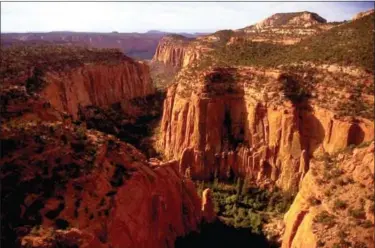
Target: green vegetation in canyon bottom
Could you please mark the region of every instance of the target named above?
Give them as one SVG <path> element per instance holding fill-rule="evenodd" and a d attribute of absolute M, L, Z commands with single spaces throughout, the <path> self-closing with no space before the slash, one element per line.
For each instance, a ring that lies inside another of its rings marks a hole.
<path fill-rule="evenodd" d="M 249 186 L 246 180 L 239 178 L 231 182 L 219 182 L 217 178 L 212 182 L 197 181 L 196 186 L 200 195 L 205 188 L 210 188 L 212 191 L 213 198 L 217 215 L 226 225 L 239 229 L 244 228 L 249 230 L 254 234 L 262 234 L 262 226 L 265 224 L 270 222 L 271 218 L 280 217 L 280 220 L 283 215 L 289 208 L 294 198 L 293 194 L 276 189 L 272 191 Z"/>

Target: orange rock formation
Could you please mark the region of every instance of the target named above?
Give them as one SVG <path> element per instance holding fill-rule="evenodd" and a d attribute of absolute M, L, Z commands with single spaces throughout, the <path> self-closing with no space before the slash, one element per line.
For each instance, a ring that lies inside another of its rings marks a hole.
<path fill-rule="evenodd" d="M 170 35 L 161 39 L 159 43 L 154 56 L 152 60 L 154 62 L 160 62 L 167 65 L 172 66 L 176 68 L 181 68 L 185 67 L 200 58 L 201 55 L 199 47 L 195 46 L 193 39 L 190 39 L 183 36 L 177 35 Z"/>
<path fill-rule="evenodd" d="M 302 182 L 302 186 L 297 195 L 291 207 L 285 216 L 286 230 L 284 234 L 282 248 L 323 247 L 334 247 L 334 244 L 341 244 L 349 241 L 355 247 L 374 247 L 373 227 L 374 223 L 373 199 L 371 200 L 373 194 L 374 178 L 374 142 L 368 147 L 355 150 L 351 152 L 338 155 L 333 162 L 337 164 L 337 168 L 328 168 L 327 161 L 315 161 L 310 164 L 310 168 Z M 342 173 L 336 178 L 325 178 L 324 175 L 333 169 L 337 169 Z M 326 213 L 324 220 L 322 217 L 322 212 Z"/>
<path fill-rule="evenodd" d="M 214 221 L 216 217 L 216 215 L 214 209 L 214 204 L 213 202 L 211 190 L 208 188 L 202 192 L 202 210 L 203 220 L 209 223 Z"/>
<path fill-rule="evenodd" d="M 154 90 L 150 76 L 148 66 L 143 63 L 139 63 L 126 60 L 118 64 L 110 65 L 91 64 L 76 68 L 70 71 L 61 73 L 48 72 L 45 79 L 49 84 L 40 95 L 49 100 L 52 106 L 61 111 L 64 111 L 76 117 L 80 106 L 83 107 L 88 105 L 105 106 L 128 99 L 145 96 L 154 93 Z"/>
<path fill-rule="evenodd" d="M 177 162 L 166 163 L 156 166 L 152 166 L 146 162 L 145 156 L 131 146 L 95 131 L 82 132 L 73 130 L 60 124 L 48 124 L 40 126 L 29 124 L 20 130 L 4 128 L 1 136 L 12 144 L 22 139 L 23 148 L 8 151 L 0 161 L 2 168 L 1 176 L 3 184 L 2 194 L 4 198 L 2 210 L 2 222 L 13 228 L 1 231 L 3 238 L 9 242 L 15 229 L 28 228 L 26 224 L 40 225 L 42 229 L 55 228 L 61 229 L 80 228 L 79 234 L 73 230 L 61 234 L 64 238 L 85 247 L 173 247 L 175 238 L 197 229 L 201 219 L 201 202 L 191 181 L 180 176 Z M 25 237 L 19 236 L 22 247 L 56 247 L 56 242 L 65 243 L 54 236 L 33 231 Z M 27 160 L 16 159 L 20 156 L 27 157 Z M 34 153 L 35 147 L 40 147 L 38 153 Z M 33 138 L 36 134 L 40 139 Z M 62 136 L 65 144 L 60 141 Z M 26 186 L 33 182 L 32 187 Z M 13 180 L 11 185 L 9 180 Z"/>
<path fill-rule="evenodd" d="M 181 76 L 177 84 L 171 86 L 168 90 L 164 105 L 164 111 L 161 126 L 160 147 L 168 158 L 180 159 L 180 169 L 182 173 L 189 167 L 192 178 L 201 179 L 211 179 L 217 170 L 219 176 L 224 178 L 231 174 L 250 178 L 260 184 L 274 184 L 285 190 L 297 191 L 300 180 L 308 170 L 311 154 L 324 152 L 333 153 L 351 144 L 357 144 L 373 139 L 374 131 L 374 124 L 369 120 L 359 118 L 355 121 L 344 119 L 337 119 L 334 112 L 313 105 L 309 108 L 292 104 L 288 99 L 281 103 L 276 101 L 280 93 L 273 89 L 279 80 L 282 72 L 278 71 L 265 71 L 249 68 L 237 68 L 212 71 L 200 75 L 196 78 L 190 79 Z M 260 83 L 269 87 L 269 92 L 261 91 L 257 88 Z"/>

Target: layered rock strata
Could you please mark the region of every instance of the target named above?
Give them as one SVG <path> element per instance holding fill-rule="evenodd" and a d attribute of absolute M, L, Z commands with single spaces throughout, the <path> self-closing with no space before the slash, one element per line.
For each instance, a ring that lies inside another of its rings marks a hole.
<path fill-rule="evenodd" d="M 162 38 L 158 45 L 154 56 L 151 62 L 159 62 L 165 65 L 171 66 L 175 68 L 180 69 L 185 67 L 197 60 L 200 59 L 202 52 L 202 48 L 192 39 L 177 35 L 170 35 Z"/>
<path fill-rule="evenodd" d="M 103 64 L 88 64 L 62 73 L 50 72 L 46 73 L 45 78 L 47 85 L 40 95 L 46 99 L 58 110 L 66 112 L 74 117 L 76 117 L 80 107 L 91 105 L 102 106 L 107 106 L 114 103 L 134 98 L 147 96 L 155 92 L 147 65 L 143 63 L 139 63 L 131 61 L 124 61 L 119 63 L 111 65 Z"/>
<path fill-rule="evenodd" d="M 291 207 L 284 218 L 286 226 L 282 244 L 282 248 L 317 247 L 339 247 L 343 246 L 362 247 L 374 247 L 374 238 L 373 234 L 374 218 L 374 203 L 373 198 L 374 176 L 374 143 L 372 142 L 369 147 L 346 151 L 332 158 L 326 158 L 320 161 L 315 160 L 310 164 L 310 168 L 302 182 L 302 185 Z"/>
<path fill-rule="evenodd" d="M 245 177 L 254 181 L 261 185 L 275 185 L 285 190 L 297 191 L 300 180 L 309 169 L 309 160 L 312 155 L 326 152 L 333 153 L 352 144 L 356 145 L 374 138 L 374 125 L 370 120 L 364 119 L 337 118 L 335 113 L 312 103 L 311 105 L 295 104 L 288 100 L 278 87 L 283 74 L 276 70 L 260 70 L 252 68 L 229 68 L 210 71 L 204 73 L 193 79 L 188 79 L 181 75 L 176 84 L 171 86 L 168 90 L 164 105 L 164 110 L 161 127 L 160 147 L 167 158 L 180 159 L 180 170 L 183 174 L 188 167 L 192 177 L 196 179 L 210 179 L 216 174 L 223 178 L 235 176 Z M 267 90 L 260 91 L 260 85 Z"/>

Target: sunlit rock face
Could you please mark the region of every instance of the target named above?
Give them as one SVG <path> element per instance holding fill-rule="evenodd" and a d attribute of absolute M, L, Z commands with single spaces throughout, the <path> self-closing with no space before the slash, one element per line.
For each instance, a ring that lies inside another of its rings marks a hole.
<path fill-rule="evenodd" d="M 286 13 L 279 13 L 275 14 L 268 18 L 256 24 L 255 27 L 258 29 L 269 27 L 292 26 L 308 27 L 313 25 L 318 24 L 326 23 L 326 20 L 315 13 L 304 11 L 306 12 Z"/>
<path fill-rule="evenodd" d="M 201 55 L 201 50 L 200 52 L 199 46 L 195 46 L 194 39 L 189 38 L 179 35 L 169 35 L 162 38 L 158 45 L 154 56 L 151 62 L 160 62 L 168 66 L 171 66 L 180 69 L 186 66 L 199 59 Z"/>
<path fill-rule="evenodd" d="M 370 10 L 362 12 L 359 13 L 355 15 L 352 19 L 352 21 L 359 19 L 366 16 L 374 13 L 374 9 L 370 9 Z"/>
<path fill-rule="evenodd" d="M 285 97 L 278 89 L 283 72 L 275 70 L 261 70 L 253 68 L 239 67 L 239 68 L 215 69 L 201 74 L 196 78 L 179 77 L 176 84 L 169 87 L 164 104 L 164 111 L 161 126 L 160 145 L 165 155 L 170 158 L 180 159 L 180 169 L 182 173 L 189 168 L 192 178 L 199 179 L 211 179 L 216 173 L 222 178 L 229 178 L 233 176 L 239 176 L 248 178 L 260 185 L 275 185 L 285 190 L 297 191 L 301 180 L 309 168 L 309 159 L 313 154 L 334 153 L 352 144 L 357 144 L 373 139 L 374 131 L 374 125 L 370 120 L 359 118 L 355 120 L 336 118 L 335 111 L 320 107 L 312 101 L 307 105 L 295 103 Z M 260 85 L 268 89 L 262 91 Z"/>
<path fill-rule="evenodd" d="M 55 247 L 59 245 L 76 245 L 80 247 L 172 247 L 176 238 L 197 229 L 201 219 L 201 201 L 192 182 L 180 176 L 177 162 L 161 163 L 153 166 L 147 162 L 145 156 L 132 146 L 96 131 L 84 131 L 58 123 L 41 125 L 29 124 L 20 129 L 6 128 L 2 129 L 2 138 L 8 145 L 8 149 L 0 161 L 2 168 L 1 176 L 2 180 L 2 244 L 13 245 L 18 242 L 21 247 Z M 11 144 L 23 141 L 21 148 L 12 151 Z M 16 159 L 21 156 L 28 158 L 24 160 Z M 52 230 L 59 230 L 54 236 Z"/>
<path fill-rule="evenodd" d="M 374 247 L 374 237 L 372 232 L 374 222 L 373 201 L 368 197 L 373 193 L 374 181 L 373 182 L 374 174 L 373 166 L 374 160 L 374 143 L 372 142 L 369 146 L 344 152 L 333 158 L 333 161 L 315 161 L 310 164 L 310 169 L 302 181 L 302 185 L 290 209 L 284 217 L 286 228 L 283 238 L 282 247 L 287 248 L 293 247 L 297 248 L 301 247 L 332 247 L 343 242 L 350 243 L 355 246 L 370 247 Z M 327 178 L 325 175 L 335 170 L 340 171 L 340 175 L 335 178 Z M 341 233 L 351 233 L 346 236 Z M 327 167 L 332 165 L 332 169 Z M 352 225 L 356 227 L 349 227 Z"/>
<path fill-rule="evenodd" d="M 202 192 L 202 218 L 206 223 L 210 223 L 214 221 L 216 218 L 216 214 L 214 210 L 214 204 L 211 190 L 208 188 Z"/>
<path fill-rule="evenodd" d="M 46 79 L 48 86 L 42 91 L 41 95 L 50 101 L 53 106 L 60 111 L 64 111 L 76 117 L 80 107 L 91 105 L 102 106 L 106 106 L 123 100 L 146 96 L 155 92 L 150 76 L 148 66 L 142 63 L 131 61 L 124 61 L 113 65 L 102 65 L 98 64 L 86 65 L 79 67 L 67 72 L 59 73 L 51 72 L 46 75 Z"/>

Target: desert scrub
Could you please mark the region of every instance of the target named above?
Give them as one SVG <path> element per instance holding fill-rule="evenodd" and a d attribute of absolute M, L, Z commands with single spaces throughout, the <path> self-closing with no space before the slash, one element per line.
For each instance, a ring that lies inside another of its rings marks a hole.
<path fill-rule="evenodd" d="M 334 226 L 336 222 L 335 221 L 335 216 L 334 216 L 330 214 L 326 211 L 325 210 L 319 213 L 319 214 L 315 216 L 314 221 L 314 222 L 322 224 L 328 227 L 332 227 Z"/>
<path fill-rule="evenodd" d="M 322 202 L 318 199 L 312 196 L 308 198 L 308 202 L 312 205 L 314 206 L 322 204 L 320 203 Z"/>
<path fill-rule="evenodd" d="M 345 201 L 338 199 L 334 201 L 334 209 L 336 209 L 343 210 L 347 208 L 347 203 Z"/>
<path fill-rule="evenodd" d="M 348 210 L 348 214 L 354 218 L 357 219 L 364 219 L 366 218 L 366 214 L 364 210 L 363 209 L 359 209 L 349 208 Z"/>

